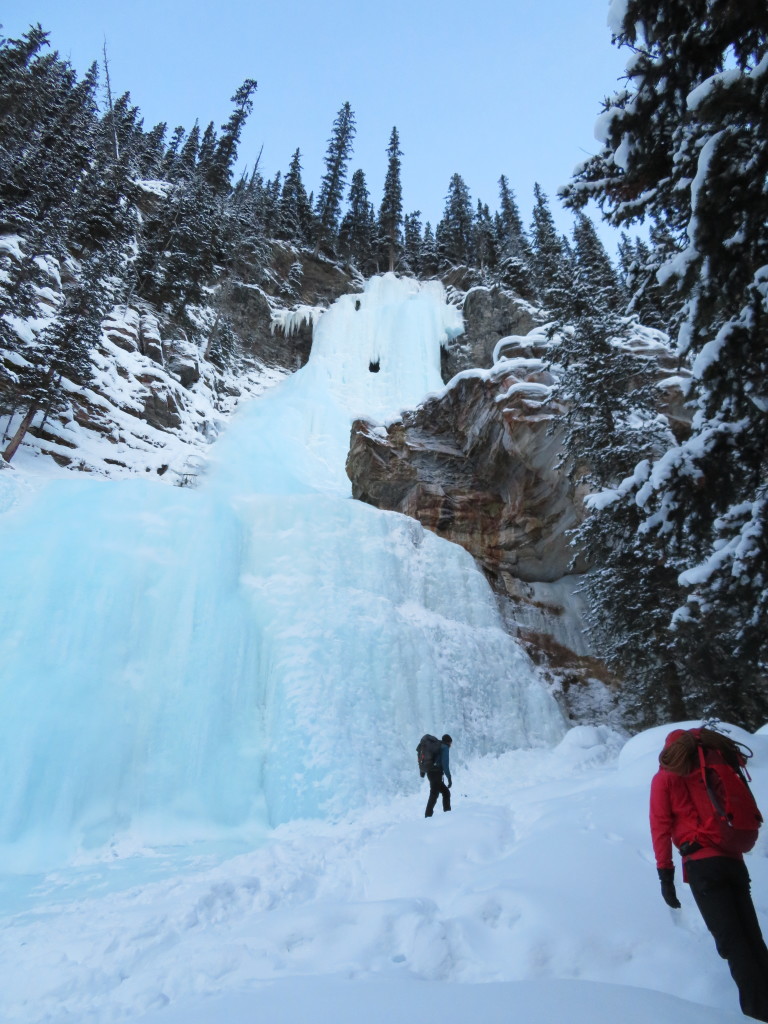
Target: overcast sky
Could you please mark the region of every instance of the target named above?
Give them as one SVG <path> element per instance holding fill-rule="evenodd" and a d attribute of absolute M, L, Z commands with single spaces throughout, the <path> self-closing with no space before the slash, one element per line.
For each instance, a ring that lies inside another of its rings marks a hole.
<path fill-rule="evenodd" d="M 252 167 L 263 147 L 260 166 L 266 177 L 286 169 L 293 151 L 300 146 L 307 191 L 317 190 L 333 119 L 344 101 L 349 100 L 358 122 L 351 168 L 363 167 L 374 202 L 378 204 L 386 168 L 386 148 L 393 125 L 399 130 L 403 153 L 402 174 L 405 212 L 418 209 L 434 224 L 441 216 L 450 176 L 459 171 L 473 195 L 496 209 L 499 176 L 504 173 L 515 191 L 525 223 L 530 223 L 533 183 L 538 180 L 548 194 L 563 231 L 571 224 L 570 215 L 557 212 L 556 189 L 568 180 L 575 165 L 597 149 L 592 130 L 604 96 L 614 92 L 628 56 L 612 45 L 606 22 L 608 0 L 393 0 L 381 5 L 359 0 L 100 0 L 4 0 L 1 16 L 4 36 L 16 37 L 38 20 L 51 34 L 51 44 L 82 73 L 107 44 L 113 92 L 129 91 L 148 128 L 161 121 L 190 128 L 194 122 L 222 124 L 230 114 L 232 94 L 247 76 L 259 83 L 252 114 L 240 145 L 241 164 Z"/>

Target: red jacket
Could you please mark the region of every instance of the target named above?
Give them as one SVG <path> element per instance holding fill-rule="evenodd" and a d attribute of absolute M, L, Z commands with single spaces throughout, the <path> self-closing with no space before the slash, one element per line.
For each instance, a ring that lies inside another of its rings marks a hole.
<path fill-rule="evenodd" d="M 685 777 L 661 767 L 652 780 L 650 799 L 650 824 L 654 851 L 658 868 L 673 868 L 672 845 L 678 848 L 687 841 L 700 843 L 703 848 L 685 859 L 696 860 L 708 857 L 729 855 L 714 844 L 714 837 L 705 831 L 690 792 L 690 786 L 704 786 L 698 769 Z"/>

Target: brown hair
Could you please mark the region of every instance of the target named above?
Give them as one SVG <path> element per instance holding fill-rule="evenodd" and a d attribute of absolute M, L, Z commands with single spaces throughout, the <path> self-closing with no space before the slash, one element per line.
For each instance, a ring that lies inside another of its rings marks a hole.
<path fill-rule="evenodd" d="M 695 769 L 698 761 L 697 748 L 699 744 L 706 749 L 714 749 L 721 752 L 725 760 L 735 768 L 745 764 L 745 755 L 740 744 L 728 737 L 714 730 L 703 727 L 695 734 L 690 731 L 683 731 L 670 743 L 665 747 L 659 756 L 659 764 L 669 770 L 681 775 L 689 774 Z"/>

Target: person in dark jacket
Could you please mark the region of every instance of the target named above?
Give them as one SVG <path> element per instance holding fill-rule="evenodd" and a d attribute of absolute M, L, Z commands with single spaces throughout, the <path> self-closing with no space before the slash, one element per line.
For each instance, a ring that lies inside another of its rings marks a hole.
<path fill-rule="evenodd" d="M 430 791 L 424 817 L 432 816 L 438 797 L 442 796 L 443 812 L 451 810 L 450 790 L 452 782 L 449 764 L 449 751 L 452 744 L 452 739 L 449 734 L 444 734 L 441 739 L 441 745 L 438 765 L 426 772 L 430 787 Z M 447 787 L 443 781 L 444 774 L 447 779 Z"/>
<path fill-rule="evenodd" d="M 743 1014 L 768 1023 L 768 953 L 750 894 L 750 879 L 742 854 L 726 850 L 717 844 L 717 835 L 708 832 L 697 811 L 694 787 L 704 785 L 698 763 L 698 740 L 707 745 L 705 740 L 723 747 L 724 752 L 732 741 L 713 730 L 694 731 L 676 730 L 670 733 L 659 757 L 660 767 L 651 783 L 650 820 L 653 845 L 663 899 L 672 909 L 680 908 L 674 882 L 673 843 L 683 856 L 683 880 L 687 882 L 706 925 L 713 936 L 719 955 L 726 960 L 739 992 L 739 1000 Z"/>

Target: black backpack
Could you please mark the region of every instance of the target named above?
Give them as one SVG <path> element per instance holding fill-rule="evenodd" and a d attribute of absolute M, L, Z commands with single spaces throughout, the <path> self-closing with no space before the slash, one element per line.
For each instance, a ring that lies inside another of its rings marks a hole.
<path fill-rule="evenodd" d="M 431 734 L 425 734 L 421 739 L 416 749 L 419 771 L 422 776 L 429 771 L 438 770 L 442 770 L 442 741 Z"/>

